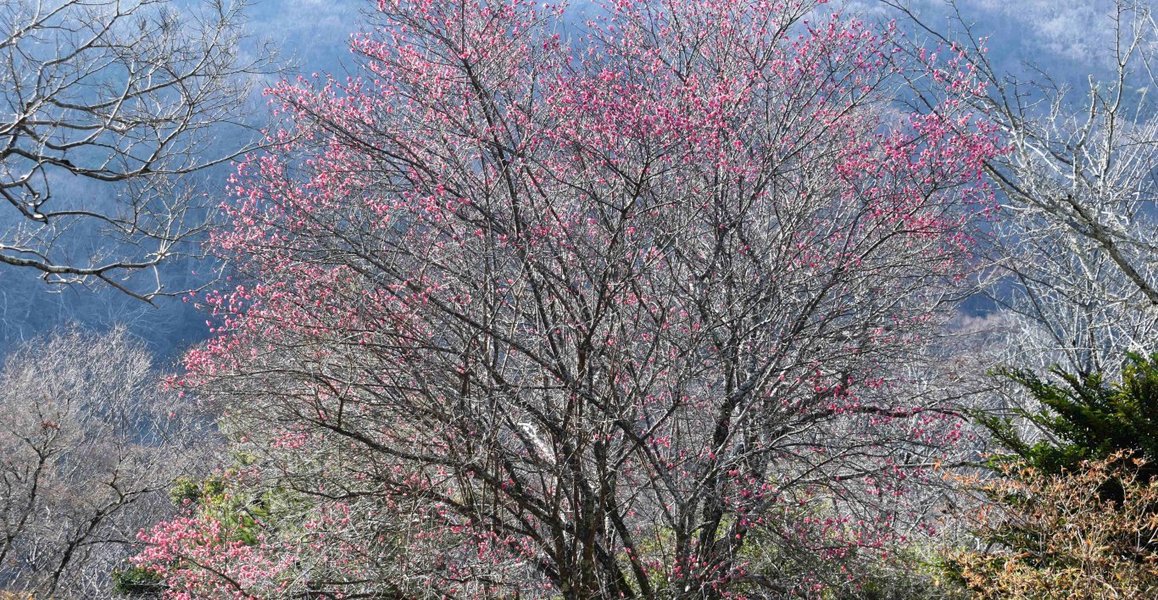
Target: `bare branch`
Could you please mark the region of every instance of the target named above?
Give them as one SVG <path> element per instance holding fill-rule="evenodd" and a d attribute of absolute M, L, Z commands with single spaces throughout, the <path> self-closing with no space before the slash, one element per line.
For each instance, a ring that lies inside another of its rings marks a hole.
<path fill-rule="evenodd" d="M 199 255 L 198 240 L 213 217 L 213 206 L 188 175 L 228 161 L 255 147 L 260 139 L 240 115 L 256 76 L 269 71 L 267 58 L 248 58 L 242 50 L 242 4 L 207 0 L 179 13 L 168 0 L 13 0 L 0 7 L 0 214 L 8 213 L 6 230 L 0 231 L 0 264 L 39 271 L 50 284 L 105 284 L 143 301 L 184 291 L 166 287 L 158 268 L 180 256 Z"/>

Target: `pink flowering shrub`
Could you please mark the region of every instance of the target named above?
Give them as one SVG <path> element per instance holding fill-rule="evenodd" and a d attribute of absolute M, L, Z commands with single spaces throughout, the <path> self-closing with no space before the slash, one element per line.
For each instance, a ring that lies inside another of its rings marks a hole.
<path fill-rule="evenodd" d="M 269 512 L 250 499 L 236 495 L 242 491 L 240 473 L 235 471 L 218 478 L 210 478 L 201 484 L 183 482 L 173 495 L 182 503 L 182 515 L 158 524 L 138 536 L 145 549 L 133 559 L 134 564 L 157 577 L 166 591 L 166 597 L 186 599 L 211 597 L 243 599 L 284 596 L 289 588 L 296 553 L 286 547 L 280 547 L 268 520 Z"/>

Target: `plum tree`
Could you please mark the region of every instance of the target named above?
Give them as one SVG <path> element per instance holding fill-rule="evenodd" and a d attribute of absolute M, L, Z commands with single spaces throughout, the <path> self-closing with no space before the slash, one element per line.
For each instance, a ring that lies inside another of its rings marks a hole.
<path fill-rule="evenodd" d="M 902 70 L 889 30 L 816 11 L 810 0 L 620 1 L 576 31 L 560 9 L 531 2 L 379 1 L 377 27 L 352 43 L 362 66 L 357 77 L 304 79 L 272 90 L 295 126 L 280 135 L 290 143 L 245 162 L 231 184 L 239 200 L 227 210 L 232 226 L 212 241 L 240 269 L 235 287 L 207 296 L 219 320 L 209 346 L 188 355 L 186 383 L 221 407 L 229 436 L 254 459 L 257 484 L 289 490 L 309 506 L 298 523 L 273 524 L 228 570 L 203 568 L 179 540 L 212 539 L 218 524 L 195 519 L 157 526 L 147 561 L 177 582 L 227 577 L 238 594 L 330 593 L 343 595 L 637 597 L 701 598 L 795 593 L 854 586 L 856 561 L 903 535 L 900 525 L 916 524 L 905 491 L 935 464 L 938 450 L 960 435 L 960 420 L 938 394 L 911 390 L 900 366 L 916 364 L 969 266 L 969 219 L 993 201 L 979 181 L 983 162 L 999 151 L 990 129 L 949 100 L 919 115 L 900 112 L 893 96 Z M 982 93 L 967 68 L 950 58 L 931 70 L 965 94 Z M 281 567 L 263 580 L 274 592 L 244 586 L 245 578 L 272 564 Z M 327 536 L 345 550 L 308 559 L 309 548 Z M 308 554 L 286 562 L 277 558 L 287 544 Z"/>

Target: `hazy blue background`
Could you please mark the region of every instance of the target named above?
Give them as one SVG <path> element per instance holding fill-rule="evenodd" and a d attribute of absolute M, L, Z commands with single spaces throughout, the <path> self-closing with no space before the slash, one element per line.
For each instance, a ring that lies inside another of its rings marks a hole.
<path fill-rule="evenodd" d="M 47 288 L 31 271 L 0 267 L 0 358 L 16 342 L 71 322 L 100 330 L 122 322 L 150 344 L 162 362 L 174 364 L 182 350 L 206 337 L 205 315 L 178 299 L 159 299 L 155 308 L 105 289 Z M 1091 57 L 1114 43 L 1104 16 L 1112 5 L 1111 1 L 1060 0 L 963 0 L 959 5 L 977 33 L 991 36 L 989 45 L 993 62 L 1004 70 L 1030 75 L 1021 65 L 1027 61 L 1037 64 L 1056 78 L 1080 87 L 1090 74 L 1102 75 L 1110 65 L 1098 63 Z M 351 61 L 346 44 L 352 31 L 366 27 L 365 14 L 375 3 L 364 0 L 256 0 L 246 12 L 254 39 L 247 51 L 255 53 L 262 43 L 276 50 L 287 77 L 317 72 L 345 73 Z M 892 16 L 880 5 L 870 0 L 858 0 L 843 4 L 845 13 L 858 13 L 868 19 L 885 20 Z M 192 284 L 202 280 L 207 266 L 176 262 L 166 269 L 170 278 Z M 940 0 L 914 0 L 914 6 L 932 25 L 945 26 L 948 12 Z M 226 201 L 220 190 L 229 168 L 203 173 L 205 192 Z M 250 112 L 256 125 L 263 124 L 266 99 L 254 96 Z M 592 10 L 589 2 L 575 3 L 575 15 Z M 277 81 L 273 75 L 257 83 L 264 87 Z"/>

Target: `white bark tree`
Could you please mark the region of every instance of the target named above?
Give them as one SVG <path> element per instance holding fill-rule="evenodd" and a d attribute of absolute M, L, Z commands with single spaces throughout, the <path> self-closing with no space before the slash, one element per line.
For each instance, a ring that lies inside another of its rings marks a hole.
<path fill-rule="evenodd" d="M 1105 66 L 1102 73 L 1090 73 L 1086 89 L 1072 89 L 1059 74 L 1029 67 L 1032 76 L 1024 79 L 1002 70 L 986 54 L 984 37 L 971 22 L 962 3 L 949 2 L 952 33 L 920 15 L 909 3 L 881 0 L 906 15 L 937 42 L 964 54 L 966 67 L 975 69 L 989 85 L 989 96 L 974 99 L 973 106 L 998 125 L 1010 151 L 987 162 L 988 176 L 1003 193 L 1003 207 L 988 239 L 998 271 L 992 294 L 1020 323 L 1010 343 L 1020 365 L 1059 363 L 1077 374 L 1117 369 L 1126 351 L 1154 351 L 1158 330 L 1158 187 L 1158 114 L 1151 90 L 1158 84 L 1152 68 L 1158 41 L 1158 30 L 1148 1 L 1118 0 L 1103 3 L 1105 21 L 1095 25 L 1113 31 L 1088 63 Z M 935 84 L 922 87 L 930 96 L 945 92 Z"/>
<path fill-rule="evenodd" d="M 167 494 L 176 477 L 196 469 L 209 446 L 208 419 L 200 418 L 172 393 L 161 390 L 147 350 L 122 330 L 99 336 L 72 330 L 27 344 L 9 355 L 0 374 L 0 589 L 32 593 L 43 598 L 99 598 L 111 596 L 111 573 L 136 548 L 136 532 L 173 511 Z"/>
<path fill-rule="evenodd" d="M 246 129 L 240 113 L 254 75 L 266 70 L 267 61 L 243 53 L 240 7 L 223 0 L 207 0 L 181 12 L 168 0 L 9 0 L 0 5 L 0 215 L 0 265 L 38 270 L 45 281 L 56 284 L 102 283 L 144 301 L 182 291 L 167 287 L 157 268 L 180 255 L 197 251 L 193 241 L 206 225 L 211 206 L 186 175 L 227 161 L 252 148 L 255 136 Z"/>

